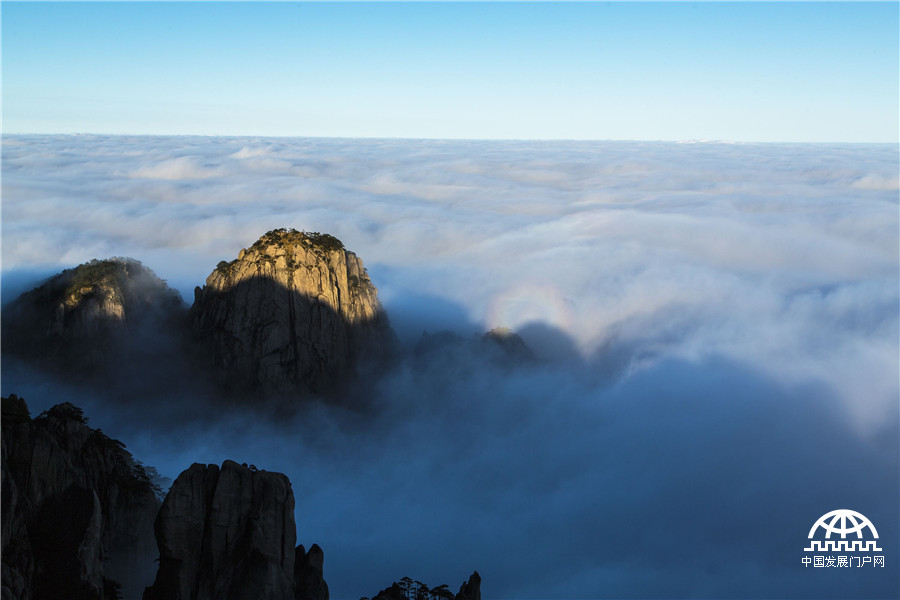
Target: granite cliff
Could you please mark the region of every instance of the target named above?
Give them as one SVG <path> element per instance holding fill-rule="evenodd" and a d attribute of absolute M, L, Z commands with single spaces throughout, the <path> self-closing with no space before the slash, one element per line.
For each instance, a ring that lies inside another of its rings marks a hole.
<path fill-rule="evenodd" d="M 155 529 L 159 552 L 159 569 L 154 584 L 144 592 L 145 600 L 328 600 L 327 586 L 322 575 L 323 553 L 315 544 L 307 554 L 302 546 L 295 547 L 294 499 L 290 481 L 283 474 L 258 470 L 226 460 L 222 466 L 195 464 L 179 475 L 166 497 L 155 523 Z"/>
<path fill-rule="evenodd" d="M 208 354 L 216 370 L 232 388 L 279 394 L 292 394 L 298 391 L 325 392 L 364 369 L 383 361 L 393 345 L 393 334 L 362 261 L 331 235 L 281 229 L 268 232 L 231 262 L 221 262 L 206 280 L 205 286 L 195 289 L 195 299 L 190 314 L 192 333 Z"/>
<path fill-rule="evenodd" d="M 123 583 L 125 597 L 134 597 L 139 591 L 128 587 L 130 583 L 153 577 L 153 522 L 160 504 L 157 495 L 160 491 L 146 471 L 125 449 L 123 444 L 88 426 L 80 409 L 68 403 L 59 404 L 32 420 L 24 400 L 11 395 L 2 401 L 2 598 L 22 600 L 92 599 L 105 600 L 117 598 Z"/>

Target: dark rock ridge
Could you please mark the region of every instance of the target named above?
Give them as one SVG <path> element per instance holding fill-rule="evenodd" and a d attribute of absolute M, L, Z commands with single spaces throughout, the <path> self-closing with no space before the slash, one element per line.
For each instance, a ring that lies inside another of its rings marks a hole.
<path fill-rule="evenodd" d="M 491 330 L 482 336 L 481 343 L 494 353 L 493 361 L 502 365 L 511 366 L 533 363 L 536 359 L 532 351 L 520 336 L 507 327 L 498 327 Z"/>
<path fill-rule="evenodd" d="M 161 489 L 151 476 L 156 471 L 135 461 L 121 443 L 88 426 L 81 410 L 68 403 L 59 404 L 32 420 L 26 402 L 14 395 L 2 399 L 2 600 L 107 600 L 139 598 L 142 591 L 146 600 L 328 600 L 328 588 L 323 575 L 324 556 L 320 546 L 295 547 L 294 498 L 288 477 L 227 461 L 222 466 L 194 464 L 179 476 L 161 504 Z M 158 571 L 153 560 L 158 555 Z"/>
<path fill-rule="evenodd" d="M 476 364 L 485 364 L 502 369 L 511 369 L 536 364 L 535 355 L 521 337 L 508 328 L 498 327 L 480 336 L 474 336 L 468 339 L 453 332 L 444 331 L 433 334 L 423 333 L 414 350 L 414 357 L 421 365 L 472 362 Z"/>
<path fill-rule="evenodd" d="M 23 356 L 38 362 L 42 366 L 70 372 L 95 370 L 121 361 L 123 351 L 138 354 L 155 351 L 160 348 L 159 337 L 182 327 L 186 309 L 180 295 L 137 260 L 126 258 L 111 258 L 104 260 L 93 260 L 55 275 L 40 286 L 20 296 L 3 309 L 3 329 L 4 351 Z"/>
<path fill-rule="evenodd" d="M 121 584 L 126 598 L 135 597 L 143 583 L 151 579 L 153 572 L 153 521 L 160 504 L 157 495 L 160 491 L 145 470 L 125 449 L 123 444 L 88 426 L 81 410 L 69 403 L 59 404 L 32 420 L 25 401 L 11 394 L 2 401 L 2 598 L 22 600 L 95 599 L 103 600 L 116 598 Z"/>
<path fill-rule="evenodd" d="M 469 578 L 468 581 L 463 583 L 455 599 L 456 600 L 481 600 L 481 592 L 480 588 L 481 582 L 481 577 L 476 570 Z"/>
<path fill-rule="evenodd" d="M 362 261 L 331 235 L 280 229 L 268 232 L 231 262 L 223 262 L 209 275 L 203 288 L 196 288 L 191 314 L 192 333 L 209 354 L 217 370 L 231 387 L 289 394 L 299 391 L 324 392 L 357 373 L 360 368 L 383 359 L 393 344 L 393 334 Z"/>
<path fill-rule="evenodd" d="M 15 395 L 2 399 L 2 589 L 1 600 L 112 600 L 137 598 L 141 587 L 153 578 L 153 532 L 156 537 L 159 565 L 153 585 L 144 589 L 143 600 L 330 600 L 323 572 L 324 554 L 318 545 L 295 547 L 294 495 L 287 476 L 225 461 L 222 466 L 194 464 L 177 478 L 160 506 L 161 487 L 153 480 L 154 469 L 137 463 L 122 443 L 89 426 L 81 410 L 69 403 L 59 404 L 32 420 L 26 403 Z M 379 600 L 480 600 L 480 578 L 476 571 L 454 597 L 445 584 L 433 589 L 407 578 L 378 594 Z"/>
<path fill-rule="evenodd" d="M 476 570 L 461 587 L 459 592 L 454 596 L 447 585 L 441 585 L 431 589 L 424 583 L 405 577 L 399 582 L 395 582 L 389 587 L 375 595 L 371 600 L 481 600 L 481 594 L 480 590 L 481 578 Z"/>
<path fill-rule="evenodd" d="M 284 474 L 257 470 L 226 460 L 222 466 L 195 464 L 180 474 L 167 494 L 155 523 L 155 528 L 159 552 L 159 569 L 154 584 L 145 591 L 143 600 L 291 600 L 295 599 L 327 600 L 328 594 L 322 573 L 323 553 L 315 544 L 307 554 L 301 546 L 295 548 L 294 498 L 290 482 Z"/>

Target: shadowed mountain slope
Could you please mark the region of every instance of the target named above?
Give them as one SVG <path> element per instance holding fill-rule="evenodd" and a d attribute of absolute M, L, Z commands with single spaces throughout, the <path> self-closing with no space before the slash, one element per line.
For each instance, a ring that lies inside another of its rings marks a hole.
<path fill-rule="evenodd" d="M 133 360 L 157 359 L 171 353 L 186 315 L 186 309 L 179 294 L 138 261 L 130 258 L 112 258 L 104 260 L 93 260 L 55 275 L 38 287 L 20 296 L 3 309 L 3 350 L 37 363 L 41 367 L 65 373 L 89 376 L 102 369 L 115 366 L 126 358 Z"/>
<path fill-rule="evenodd" d="M 2 518 L 3 599 L 33 600 L 80 599 L 115 599 L 122 583 L 126 597 L 134 597 L 140 590 L 133 587 L 153 576 L 153 522 L 160 504 L 157 494 L 161 492 L 143 467 L 125 449 L 123 444 L 88 426 L 80 409 L 68 403 L 59 404 L 32 420 L 25 401 L 13 395 L 2 399 Z"/>

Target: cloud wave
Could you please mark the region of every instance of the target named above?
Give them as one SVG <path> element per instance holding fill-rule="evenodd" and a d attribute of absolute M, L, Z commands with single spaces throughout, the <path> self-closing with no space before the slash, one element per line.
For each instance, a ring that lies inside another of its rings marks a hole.
<path fill-rule="evenodd" d="M 75 395 L 104 430 L 125 440 L 136 456 L 172 477 L 193 461 L 239 460 L 289 474 L 297 492 L 300 541 L 320 543 L 326 552 L 326 574 L 337 599 L 370 595 L 405 574 L 437 585 L 480 569 L 488 596 L 501 598 L 695 597 L 821 597 L 897 595 L 899 556 L 879 573 L 853 572 L 836 582 L 801 566 L 801 550 L 811 522 L 832 508 L 854 508 L 874 520 L 884 540 L 898 540 L 898 449 L 900 262 L 895 146 L 620 142 L 501 142 L 89 136 L 4 136 L 2 230 L 4 301 L 41 275 L 97 257 L 129 255 L 140 259 L 189 299 L 219 261 L 230 259 L 268 229 L 287 227 L 332 233 L 363 258 L 404 345 L 412 347 L 423 330 L 451 329 L 467 336 L 499 325 L 517 329 L 547 363 L 529 371 L 498 371 L 464 355 L 436 365 L 405 361 L 380 382 L 370 398 L 382 412 L 364 417 L 311 408 L 300 420 L 279 425 L 232 415 L 189 426 L 153 412 L 144 419 L 106 399 L 35 377 L 5 360 L 2 388 L 27 397 L 34 410 Z M 200 400 L 175 390 L 184 405 Z"/>

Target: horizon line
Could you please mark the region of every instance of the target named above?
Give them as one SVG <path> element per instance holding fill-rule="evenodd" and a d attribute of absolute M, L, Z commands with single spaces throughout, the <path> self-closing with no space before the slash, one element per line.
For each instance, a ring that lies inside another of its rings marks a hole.
<path fill-rule="evenodd" d="M 392 141 L 479 142 L 583 142 L 589 143 L 604 142 L 637 142 L 660 143 L 701 144 L 810 144 L 893 145 L 900 147 L 900 140 L 888 141 L 845 141 L 837 140 L 815 141 L 783 140 L 744 140 L 721 138 L 681 138 L 677 139 L 645 138 L 488 138 L 405 136 L 333 136 L 290 134 L 214 134 L 192 133 L 121 133 L 86 132 L 0 132 L 0 138 L 12 136 L 89 136 L 124 137 L 242 138 L 310 139 L 321 140 Z"/>

